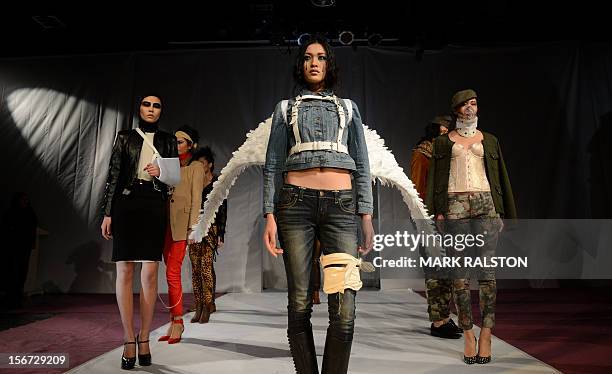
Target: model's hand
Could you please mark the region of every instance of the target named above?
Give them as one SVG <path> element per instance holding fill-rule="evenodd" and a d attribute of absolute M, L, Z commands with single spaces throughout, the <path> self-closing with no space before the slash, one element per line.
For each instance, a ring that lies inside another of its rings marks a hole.
<path fill-rule="evenodd" d="M 191 229 L 188 229 L 187 234 L 187 243 L 188 245 L 195 244 L 196 242 L 196 240 L 190 238 L 192 231 Z"/>
<path fill-rule="evenodd" d="M 444 221 L 445 219 L 444 215 L 440 214 L 438 214 L 435 218 L 435 223 L 439 233 L 443 233 L 444 229 Z"/>
<path fill-rule="evenodd" d="M 369 214 L 365 214 L 361 216 L 361 223 L 363 235 L 363 246 L 359 246 L 358 250 L 361 254 L 365 256 L 373 249 L 373 242 L 374 232 L 372 222 L 372 216 Z"/>
<path fill-rule="evenodd" d="M 101 228 L 102 236 L 107 240 L 108 240 L 112 239 L 111 222 L 111 217 L 107 216 L 105 216 L 102 222 Z"/>
<path fill-rule="evenodd" d="M 276 257 L 284 252 L 281 248 L 276 248 L 276 240 L 277 226 L 273 214 L 269 213 L 266 216 L 266 226 L 264 232 L 264 236 L 263 238 L 265 247 L 272 256 Z"/>
<path fill-rule="evenodd" d="M 160 170 L 158 165 L 156 165 L 149 163 L 144 169 L 150 176 L 155 177 L 159 177 L 160 175 Z"/>
<path fill-rule="evenodd" d="M 218 249 L 219 249 L 223 246 L 224 242 L 223 241 L 219 236 L 218 241 Z"/>

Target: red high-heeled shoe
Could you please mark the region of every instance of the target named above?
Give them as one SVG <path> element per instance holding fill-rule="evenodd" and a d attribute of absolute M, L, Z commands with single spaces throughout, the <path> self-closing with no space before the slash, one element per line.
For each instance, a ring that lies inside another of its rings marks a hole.
<path fill-rule="evenodd" d="M 182 337 L 182 333 L 184 332 L 184 326 L 182 318 L 180 319 L 175 319 L 171 322 L 174 323 L 176 323 L 181 325 L 181 332 L 178 338 L 169 338 L 168 340 L 168 344 L 174 344 L 180 342 Z"/>
<path fill-rule="evenodd" d="M 162 342 L 160 341 L 168 341 L 170 339 L 170 335 L 164 335 L 160 337 L 159 336 L 158 341 Z M 171 323 L 172 325 L 173 318 L 171 315 Z M 171 329 L 170 330 L 171 332 Z"/>

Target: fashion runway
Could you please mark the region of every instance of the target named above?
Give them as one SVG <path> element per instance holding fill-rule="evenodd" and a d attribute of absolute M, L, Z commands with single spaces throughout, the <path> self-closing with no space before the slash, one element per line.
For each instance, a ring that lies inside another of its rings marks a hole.
<path fill-rule="evenodd" d="M 393 291 L 362 291 L 357 294 L 357 315 L 352 354 L 349 369 L 349 373 L 472 373 L 476 372 L 487 373 L 559 373 L 559 371 L 501 340 L 493 337 L 493 361 L 486 365 L 465 365 L 462 360 L 463 340 L 448 340 L 431 337 L 429 333 L 425 299 L 409 290 Z M 286 292 L 268 292 L 253 294 L 229 294 L 217 299 L 218 311 L 211 315 L 211 322 L 207 324 L 190 324 L 191 313 L 184 316 L 186 329 L 181 343 L 173 345 L 157 342 L 157 338 L 165 333 L 168 325 L 163 326 L 151 333 L 151 348 L 154 365 L 147 367 L 137 367 L 131 372 L 166 373 L 247 373 L 251 374 L 294 373 L 286 336 Z M 118 373 L 122 347 L 110 351 L 73 369 L 68 373 Z M 312 321 L 319 365 L 321 364 L 327 325 L 327 309 L 326 298 L 322 293 L 322 304 L 314 306 Z"/>

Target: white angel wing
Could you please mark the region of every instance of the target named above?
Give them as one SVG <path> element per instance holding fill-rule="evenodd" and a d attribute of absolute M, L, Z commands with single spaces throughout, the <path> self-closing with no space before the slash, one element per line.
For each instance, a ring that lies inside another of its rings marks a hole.
<path fill-rule="evenodd" d="M 223 202 L 227 198 L 230 189 L 234 184 L 238 176 L 249 166 L 264 164 L 271 127 L 272 117 L 270 117 L 259 124 L 257 128 L 248 132 L 246 140 L 237 150 L 233 152 L 233 156 L 227 164 L 221 171 L 217 181 L 213 185 L 213 189 L 209 194 L 201 212 L 198 222 L 192 226 L 192 232 L 189 237 L 199 243 L 207 233 L 211 225 L 214 221 L 217 211 Z"/>
<path fill-rule="evenodd" d="M 260 123 L 256 130 L 251 130 L 247 135 L 247 140 L 240 146 L 228 163 L 222 170 L 205 203 L 198 223 L 193 226 L 190 238 L 200 242 L 215 218 L 216 212 L 229 193 L 229 191 L 242 171 L 252 165 L 264 165 L 271 125 L 271 117 Z M 372 178 L 380 180 L 383 185 L 394 186 L 399 189 L 419 232 L 431 233 L 435 232 L 431 219 L 413 184 L 400 167 L 391 151 L 387 148 L 382 138 L 373 130 L 364 125 L 364 133 L 367 146 Z"/>
<path fill-rule="evenodd" d="M 364 125 L 364 133 L 368 151 L 370 170 L 373 179 L 378 179 L 382 185 L 394 186 L 399 190 L 405 203 L 408 207 L 412 218 L 417 228 L 417 232 L 423 232 L 426 234 L 435 234 L 436 230 L 432 220 L 433 216 L 430 216 L 414 185 L 398 164 L 393 154 L 386 146 L 383 139 L 373 130 Z M 431 257 L 437 257 L 443 255 L 445 252 L 443 248 L 435 245 L 426 247 L 426 254 Z"/>

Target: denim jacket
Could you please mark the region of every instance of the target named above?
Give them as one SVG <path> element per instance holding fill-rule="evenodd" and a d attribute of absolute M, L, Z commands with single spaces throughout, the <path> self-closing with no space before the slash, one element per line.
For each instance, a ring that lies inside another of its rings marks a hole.
<path fill-rule="evenodd" d="M 289 155 L 289 151 L 296 143 L 292 128 L 289 124 L 291 120 L 291 110 L 295 99 L 290 99 L 287 106 L 287 123 L 281 109 L 281 101 L 277 104 L 273 115 L 271 129 L 263 172 L 264 176 L 264 214 L 274 212 L 274 206 L 277 201 L 277 194 L 284 181 L 284 173 L 289 171 L 323 167 L 351 170 L 353 178 L 353 187 L 356 192 L 357 204 L 357 214 L 373 214 L 373 201 L 368 154 L 360 114 L 356 104 L 352 102 L 352 121 L 347 123 L 342 138 L 341 143 L 347 147 L 348 153 L 331 150 L 320 150 L 304 151 Z M 339 117 L 336 104 L 330 101 L 316 100 L 305 100 L 300 105 L 298 111 L 298 124 L 301 142 L 330 141 L 334 143 L 338 139 L 339 127 Z M 331 95 L 332 91 L 324 91 L 319 94 L 306 90 L 302 90 L 299 95 L 318 95 L 324 96 Z M 346 114 L 347 109 L 344 102 L 340 100 L 341 105 Z"/>

